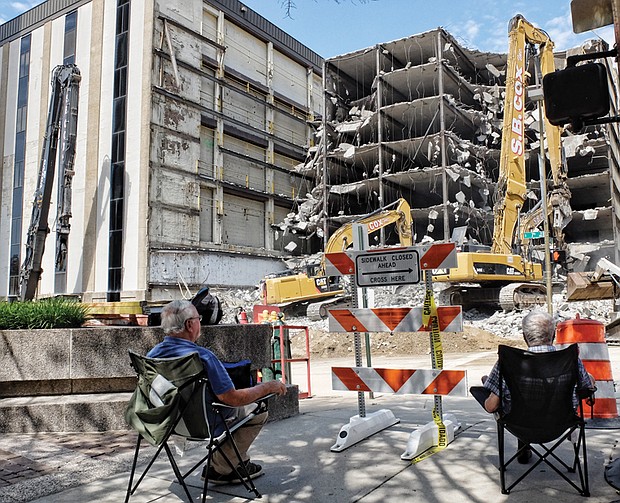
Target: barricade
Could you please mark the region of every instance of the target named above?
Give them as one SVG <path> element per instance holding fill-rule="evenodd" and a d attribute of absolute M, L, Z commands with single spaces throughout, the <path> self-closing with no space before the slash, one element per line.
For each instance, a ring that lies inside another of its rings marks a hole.
<path fill-rule="evenodd" d="M 423 308 L 398 307 L 388 308 L 358 308 L 358 297 L 354 293 L 352 309 L 329 309 L 329 331 L 354 333 L 356 366 L 352 368 L 332 368 L 332 384 L 334 389 L 357 391 L 359 414 L 350 418 L 350 422 L 342 427 L 331 450 L 339 452 L 379 431 L 399 422 L 390 410 L 384 409 L 366 415 L 363 391 L 392 392 L 398 394 L 434 395 L 434 405 L 431 422 L 412 432 L 401 459 L 418 462 L 446 447 L 454 438 L 455 431 L 461 427 L 453 414 L 442 414 L 442 395 L 467 396 L 466 371 L 443 370 L 443 353 L 440 331 L 462 332 L 462 314 L 460 306 L 437 307 L 434 302 L 431 270 L 438 268 L 456 267 L 455 243 L 439 243 L 430 245 L 405 248 L 383 249 L 325 254 L 327 275 L 355 275 L 355 284 L 361 288 L 375 284 L 388 285 L 420 283 L 420 271 L 424 272 L 426 296 Z M 429 331 L 430 335 L 432 370 L 372 368 L 369 360 L 367 368 L 361 367 L 361 353 L 360 332 L 399 332 Z"/>
<path fill-rule="evenodd" d="M 604 419 L 618 418 L 618 413 L 613 379 L 608 347 L 605 338 L 605 328 L 603 324 L 595 320 L 587 319 L 582 319 L 577 314 L 576 319 L 559 322 L 556 329 L 556 344 L 558 348 L 563 348 L 576 342 L 579 347 L 579 355 L 587 372 L 591 374 L 596 380 L 597 390 L 595 396 L 595 402 L 592 408 L 584 403 L 584 415 L 588 417 Z"/>

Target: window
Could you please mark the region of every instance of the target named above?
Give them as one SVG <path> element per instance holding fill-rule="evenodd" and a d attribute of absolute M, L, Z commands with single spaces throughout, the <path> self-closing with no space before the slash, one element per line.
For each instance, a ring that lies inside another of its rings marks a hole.
<path fill-rule="evenodd" d="M 108 289 L 107 300 L 111 302 L 120 300 L 122 285 L 124 213 L 125 144 L 126 123 L 127 70 L 128 62 L 130 0 L 118 0 L 117 4 L 113 98 L 111 170 L 110 177 L 110 217 L 109 240 L 108 269 Z"/>
<path fill-rule="evenodd" d="M 15 151 L 13 171 L 13 188 L 12 197 L 9 278 L 9 297 L 17 297 L 19 293 L 19 272 L 21 261 L 21 234 L 23 215 L 23 188 L 26 139 L 25 135 L 27 111 L 30 55 L 30 34 L 21 39 L 20 50 L 16 122 Z"/>

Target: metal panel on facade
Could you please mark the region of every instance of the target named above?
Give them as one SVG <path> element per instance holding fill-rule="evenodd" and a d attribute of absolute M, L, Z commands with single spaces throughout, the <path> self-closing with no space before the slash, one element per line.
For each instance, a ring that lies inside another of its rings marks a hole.
<path fill-rule="evenodd" d="M 260 201 L 256 201 L 241 197 L 226 194 L 224 202 L 223 231 L 223 242 L 227 244 L 257 247 L 265 247 L 265 216 L 264 203 Z"/>
<path fill-rule="evenodd" d="M 305 120 L 300 120 L 291 114 L 280 110 L 276 110 L 274 116 L 274 132 L 275 136 L 293 144 L 300 145 L 304 145 L 307 137 L 307 126 Z"/>
<path fill-rule="evenodd" d="M 202 106 L 208 109 L 214 108 L 215 84 L 214 80 L 207 77 L 202 78 L 200 93 L 200 102 Z M 209 73 L 211 76 L 215 75 L 213 71 L 208 69 L 204 69 L 205 73 Z"/>
<path fill-rule="evenodd" d="M 214 166 L 214 152 L 215 130 L 204 127 L 201 127 L 200 144 L 199 174 L 202 175 L 213 178 L 215 175 L 213 170 Z"/>
<path fill-rule="evenodd" d="M 265 167 L 261 164 L 252 162 L 251 160 L 225 153 L 224 158 L 223 180 L 244 187 L 262 191 L 266 191 L 265 182 Z"/>
<path fill-rule="evenodd" d="M 200 194 L 200 242 L 213 242 L 214 198 L 213 193 L 213 189 L 206 187 L 201 187 Z"/>
<path fill-rule="evenodd" d="M 229 87 L 225 87 L 223 93 L 222 99 L 223 103 L 223 108 L 222 112 L 225 117 L 231 118 L 244 124 L 264 132 L 265 128 L 265 105 L 250 97 L 243 91 Z"/>
<path fill-rule="evenodd" d="M 307 102 L 307 73 L 306 68 L 287 57 L 278 51 L 274 51 L 274 56 L 273 87 L 275 91 L 284 95 L 296 102 L 305 105 Z"/>
<path fill-rule="evenodd" d="M 254 36 L 250 33 L 243 30 L 228 20 L 225 24 L 225 44 L 227 48 L 225 58 L 225 65 L 242 72 L 253 80 L 257 81 L 264 85 L 266 84 L 266 74 L 267 70 L 266 57 L 267 51 L 265 42 Z"/>

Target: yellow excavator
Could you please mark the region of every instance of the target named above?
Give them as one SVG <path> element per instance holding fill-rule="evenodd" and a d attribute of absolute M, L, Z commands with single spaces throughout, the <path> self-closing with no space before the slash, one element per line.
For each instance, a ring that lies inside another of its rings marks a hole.
<path fill-rule="evenodd" d="M 299 310 L 300 306 L 306 306 L 306 314 L 312 319 L 319 319 L 327 317 L 327 308 L 341 300 L 344 292 L 337 277 L 329 277 L 325 275 L 325 260 L 323 255 L 320 263 L 307 266 L 306 272 L 283 275 L 271 275 L 262 280 L 260 287 L 262 304 L 271 305 L 277 305 L 281 307 Z M 376 211 L 344 225 L 333 233 L 325 247 L 324 253 L 332 253 L 346 250 L 353 245 L 353 224 L 365 224 L 369 235 L 391 224 L 395 224 L 401 246 L 412 246 L 411 213 L 410 206 L 406 200 L 401 198 L 394 202 Z"/>
<path fill-rule="evenodd" d="M 492 245 L 489 251 L 457 252 L 458 266 L 444 272 L 440 271 L 432 278 L 436 281 L 453 283 L 443 293 L 443 301 L 468 307 L 479 305 L 498 304 L 505 310 L 518 309 L 546 303 L 546 286 L 542 283 L 543 275 L 542 263 L 532 261 L 530 243 L 522 238 L 528 228 L 535 228 L 543 219 L 540 207 L 529 215 L 522 214 L 527 192 L 525 153 L 525 124 L 526 90 L 528 83 L 528 57 L 539 46 L 540 69 L 543 76 L 554 71 L 553 43 L 545 32 L 533 26 L 518 14 L 509 23 L 509 50 L 508 54 L 500 166 L 494 210 L 494 229 Z M 561 130 L 545 119 L 546 141 L 553 183 L 547 199 L 540 204 L 547 204 L 553 218 L 552 225 L 556 246 L 563 244 L 563 227 L 568 223 L 566 216 L 570 216 L 570 192 L 567 186 L 560 141 Z M 540 148 L 544 150 L 545 142 L 541 134 Z"/>

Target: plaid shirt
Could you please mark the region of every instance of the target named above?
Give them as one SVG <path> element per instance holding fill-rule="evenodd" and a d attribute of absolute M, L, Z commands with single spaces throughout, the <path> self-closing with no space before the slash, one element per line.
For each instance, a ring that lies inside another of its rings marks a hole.
<path fill-rule="evenodd" d="M 499 371 L 498 363 L 496 363 L 483 386 L 499 397 L 500 394 Z M 578 359 L 578 372 L 577 389 L 585 389 L 591 387 L 591 381 L 589 376 L 583 365 L 581 359 Z M 502 408 L 504 413 L 510 412 L 511 404 L 510 392 L 505 382 L 502 382 Z M 558 350 L 552 345 L 543 345 L 539 346 L 528 347 L 528 351 L 535 353 L 539 353 L 552 352 Z M 575 391 L 573 395 L 573 405 L 576 410 L 579 400 Z"/>

